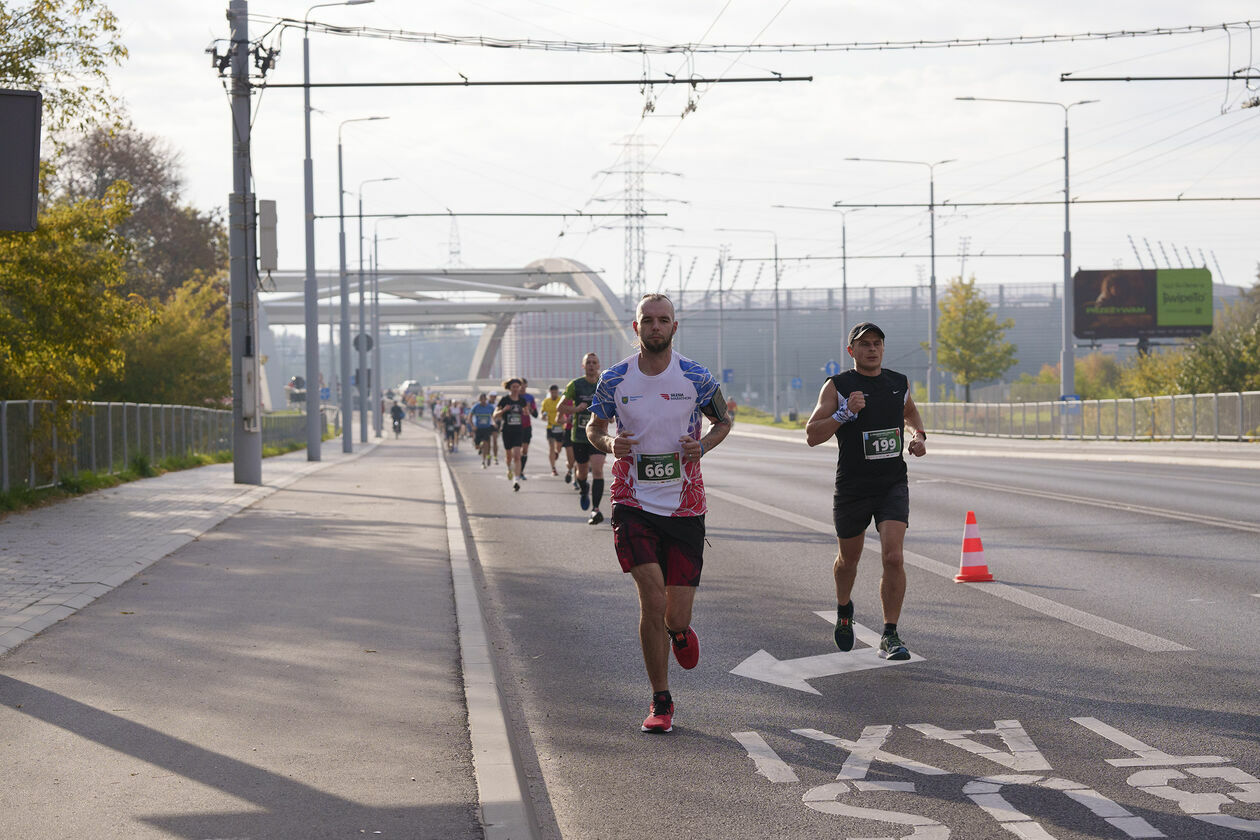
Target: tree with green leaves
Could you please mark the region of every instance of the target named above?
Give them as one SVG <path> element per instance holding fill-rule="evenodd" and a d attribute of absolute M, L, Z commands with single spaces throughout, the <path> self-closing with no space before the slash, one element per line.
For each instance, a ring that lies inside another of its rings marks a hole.
<path fill-rule="evenodd" d="M 1014 326 L 1013 320 L 998 321 L 988 302 L 977 288 L 974 275 L 969 281 L 959 277 L 951 281 L 940 301 L 937 328 L 937 357 L 940 368 L 952 373 L 955 381 L 965 386 L 965 401 L 970 402 L 970 385 L 996 379 L 1016 363 L 1016 346 L 1004 340 L 1005 331 Z"/>
<path fill-rule="evenodd" d="M 155 307 L 153 323 L 146 329 L 132 334 L 121 342 L 125 360 L 120 370 L 105 381 L 94 396 L 99 400 L 145 402 L 180 405 L 219 405 L 231 394 L 230 334 L 227 278 L 225 272 L 211 277 L 198 274 L 187 281 L 164 302 Z"/>
<path fill-rule="evenodd" d="M 1211 333 L 1197 338 L 1186 348 L 1177 379 L 1178 390 L 1182 393 L 1207 393 L 1240 391 L 1260 389 L 1260 281 L 1237 302 L 1229 306 L 1217 316 Z"/>
<path fill-rule="evenodd" d="M 118 371 L 122 365 L 121 338 L 148 321 L 147 309 L 142 300 L 122 294 L 127 244 L 117 229 L 129 211 L 125 185 L 109 190 L 104 199 L 54 205 L 41 214 L 39 228 L 32 233 L 0 233 L 0 395 L 8 399 L 81 399 L 91 395 L 101 377 Z"/>
<path fill-rule="evenodd" d="M 115 182 L 128 183 L 132 214 L 122 222 L 120 230 L 131 244 L 127 264 L 127 291 L 163 301 L 196 275 L 212 276 L 225 269 L 228 262 L 227 231 L 218 212 L 204 212 L 182 202 L 183 179 L 179 154 L 158 139 L 128 125 L 109 131 L 99 127 L 66 140 L 54 170 L 46 180 L 47 191 L 54 200 L 100 199 Z"/>
<path fill-rule="evenodd" d="M 66 403 L 90 398 L 101 378 L 119 373 L 123 365 L 122 339 L 148 322 L 150 312 L 142 299 L 122 293 L 127 245 L 117 228 L 129 211 L 125 184 L 111 188 L 103 199 L 56 204 L 42 211 L 36 232 L 0 234 L 0 399 L 50 400 L 56 408 L 49 422 L 32 430 L 37 462 L 45 469 L 56 455 L 49 443 L 55 439 L 65 444 L 73 439 L 73 419 Z"/>
<path fill-rule="evenodd" d="M 0 87 L 39 90 L 44 98 L 43 128 L 55 139 L 57 132 L 69 128 L 83 128 L 112 120 L 118 106 L 109 89 L 107 71 L 111 65 L 118 65 L 128 55 L 119 38 L 117 17 L 100 0 L 31 0 L 23 5 L 0 1 Z"/>

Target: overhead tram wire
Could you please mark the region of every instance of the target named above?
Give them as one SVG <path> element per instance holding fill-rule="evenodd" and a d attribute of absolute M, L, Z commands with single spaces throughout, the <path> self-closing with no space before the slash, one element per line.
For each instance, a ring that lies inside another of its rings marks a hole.
<path fill-rule="evenodd" d="M 462 36 L 362 26 L 349 26 L 310 22 L 310 29 L 327 34 L 408 42 L 501 49 L 532 50 L 554 52 L 673 54 L 728 53 L 793 53 L 916 50 L 971 47 L 1011 46 L 1172 36 L 1248 29 L 1260 23 L 1254 19 L 1200 25 L 1028 36 L 977 36 L 946 39 L 934 39 L 768 44 L 710 44 L 698 43 L 664 44 L 595 42 L 569 40 L 509 39 L 486 36 Z M 251 20 L 272 25 L 264 37 L 279 27 L 304 25 L 302 21 L 291 18 L 250 14 Z"/>
<path fill-rule="evenodd" d="M 767 77 L 705 78 L 623 79 L 513 80 L 475 81 L 467 79 L 456 81 L 370 82 L 310 82 L 309 88 L 330 88 L 413 87 L 469 87 L 492 86 L 590 86 L 613 85 L 689 85 L 729 83 L 756 83 L 813 82 L 813 76 L 785 76 L 776 75 Z M 303 88 L 308 86 L 304 83 L 265 83 L 250 83 L 254 88 Z"/>

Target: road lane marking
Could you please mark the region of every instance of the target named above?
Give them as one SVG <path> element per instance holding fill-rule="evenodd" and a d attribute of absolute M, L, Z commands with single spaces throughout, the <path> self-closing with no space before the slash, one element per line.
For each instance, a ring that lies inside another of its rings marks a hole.
<path fill-rule="evenodd" d="M 1038 443 L 1035 439 L 1029 442 L 1034 446 L 1021 450 L 974 448 L 956 448 L 951 444 L 935 446 L 929 450 L 932 455 L 971 457 L 981 457 L 1111 463 L 1153 464 L 1225 468 L 1234 469 L 1260 469 L 1260 460 L 1237 458 L 1210 458 L 1141 453 L 1111 453 L 1076 451 L 1068 452 L 1037 451 L 1033 448 Z M 796 444 L 808 446 L 803 433 L 793 437 L 749 431 L 743 428 L 737 427 L 731 430 L 730 436 Z M 1158 446 L 1159 442 L 1152 442 L 1151 446 Z"/>
<path fill-rule="evenodd" d="M 996 582 L 978 584 L 961 584 L 1095 633 L 1149 652 L 1189 651 L 1193 649 L 1177 643 L 1059 603 L 1012 586 Z M 809 530 L 834 536 L 834 525 L 816 520 L 728 492 L 710 487 L 705 489 L 708 495 L 729 501 L 792 523 Z M 903 549 L 904 562 L 952 581 L 957 572 L 957 567 Z"/>
<path fill-rule="evenodd" d="M 923 661 L 923 657 L 913 654 L 907 660 L 894 660 L 879 658 L 878 651 L 880 637 L 876 632 L 855 622 L 853 626 L 855 636 L 868 646 L 848 652 L 833 651 L 829 653 L 781 660 L 762 649 L 749 656 L 729 672 L 737 675 L 817 695 L 821 695 L 807 680 L 872 669 L 906 664 L 913 661 Z M 834 611 L 822 610 L 815 613 L 830 624 L 834 623 Z"/>
<path fill-rule="evenodd" d="M 948 478 L 916 479 L 916 483 L 948 483 L 1005 493 L 1022 495 L 1119 511 L 1190 522 L 1197 524 L 1243 531 L 1253 533 L 1260 533 L 1260 523 L 1228 519 L 1149 506 L 1118 502 L 1072 494 L 1057 493 L 1052 491 L 1035 490 L 1002 484 L 947 477 Z M 783 439 L 770 435 L 760 435 L 744 432 L 744 436 L 783 441 Z M 1216 465 L 1203 460 L 1202 466 Z M 976 452 L 969 454 L 978 455 L 982 453 Z"/>
<path fill-rule="evenodd" d="M 1067 797 L 1130 838 L 1161 838 L 1167 835 L 1117 801 L 1086 784 L 1064 777 L 1020 772 L 973 776 L 961 769 L 943 769 L 885 750 L 894 725 L 865 725 L 856 741 L 810 728 L 789 729 L 792 734 L 835 747 L 848 754 L 834 781 L 808 789 L 800 800 L 809 809 L 850 820 L 869 821 L 916 827 L 910 836 L 925 840 L 945 840 L 951 836 L 950 827 L 910 811 L 888 809 L 889 804 L 914 806 L 919 793 L 914 782 L 889 780 L 867 781 L 873 763 L 880 762 L 928 777 L 946 777 L 962 786 L 958 792 L 1012 834 L 1027 840 L 1051 840 L 1058 836 L 1006 799 L 1004 788 L 1037 789 Z M 1167 758 L 1183 765 L 1201 763 L 1204 759 L 1229 760 L 1213 756 L 1171 756 L 1092 717 L 1070 719 L 1142 757 L 1136 762 L 1108 760 L 1113 766 L 1156 767 L 1130 774 L 1126 782 L 1139 792 L 1174 803 L 1184 814 L 1210 824 L 1251 834 L 1260 833 L 1260 821 L 1223 813 L 1223 808 L 1260 801 L 1260 779 L 1237 767 L 1187 766 L 1184 772 L 1170 767 Z M 997 720 L 993 730 L 953 730 L 931 724 L 907 725 L 931 740 L 948 740 L 954 735 L 999 734 L 1013 753 L 1037 749 L 1018 720 Z M 748 752 L 761 775 L 763 766 L 772 766 L 776 782 L 799 781 L 794 772 L 755 731 L 732 733 Z M 1225 793 L 1175 788 L 1174 780 L 1194 781 L 1194 777 L 1233 787 Z M 864 793 L 896 793 L 904 796 L 877 800 L 878 808 L 865 805 Z M 993 759 L 979 744 L 962 744 L 963 749 Z M 837 827 L 841 837 L 853 829 L 848 820 Z M 1051 771 L 1050 764 L 1037 752 L 1042 771 Z M 1036 796 L 1031 803 L 1043 807 L 1049 797 Z M 939 782 L 931 800 L 942 800 Z M 1066 824 L 1057 818 L 1050 827 Z M 1021 793 L 1021 799 L 1028 801 L 1030 793 Z M 809 769 L 823 769 L 810 762 Z"/>
<path fill-rule="evenodd" d="M 1252 523 L 1141 505 L 1092 498 L 1071 494 L 1065 494 L 1048 491 L 1033 490 L 1006 485 L 964 479 L 946 478 L 941 480 L 945 482 L 1003 493 L 1008 493 L 1103 508 L 1112 510 L 1172 519 L 1216 527 L 1260 533 L 1260 523 Z"/>
<path fill-rule="evenodd" d="M 773 750 L 758 733 L 752 731 L 732 733 L 733 737 L 743 746 L 754 763 L 756 772 L 773 783 L 783 783 L 798 782 L 799 778 L 795 773 Z"/>

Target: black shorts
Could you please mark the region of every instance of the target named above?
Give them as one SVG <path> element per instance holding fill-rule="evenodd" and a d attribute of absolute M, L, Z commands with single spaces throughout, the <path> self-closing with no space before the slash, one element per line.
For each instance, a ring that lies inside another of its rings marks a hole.
<path fill-rule="evenodd" d="M 565 436 L 563 431 L 557 431 L 547 430 L 546 435 L 548 441 L 564 442 Z"/>
<path fill-rule="evenodd" d="M 506 449 L 512 449 L 521 447 L 523 442 L 522 426 L 516 426 L 504 425 L 502 432 L 503 444 Z"/>
<path fill-rule="evenodd" d="M 623 572 L 630 572 L 633 567 L 654 562 L 660 564 L 666 586 L 698 586 L 702 572 L 705 529 L 704 516 L 665 517 L 624 505 L 614 504 L 611 521 L 616 553 Z"/>
<path fill-rule="evenodd" d="M 532 438 L 532 426 L 524 426 L 522 429 L 522 443 L 527 444 L 531 442 Z"/>
<path fill-rule="evenodd" d="M 492 426 L 486 426 L 482 427 L 475 427 L 474 432 L 474 443 L 477 445 L 490 441 L 494 430 Z"/>
<path fill-rule="evenodd" d="M 908 482 L 898 482 L 881 491 L 866 493 L 836 493 L 833 499 L 833 520 L 838 538 L 845 539 L 856 537 L 864 533 L 873 518 L 876 525 L 886 520 L 892 520 L 908 524 L 909 512 Z"/>
<path fill-rule="evenodd" d="M 601 456 L 607 454 L 585 441 L 572 441 L 575 464 L 587 464 L 593 455 Z"/>

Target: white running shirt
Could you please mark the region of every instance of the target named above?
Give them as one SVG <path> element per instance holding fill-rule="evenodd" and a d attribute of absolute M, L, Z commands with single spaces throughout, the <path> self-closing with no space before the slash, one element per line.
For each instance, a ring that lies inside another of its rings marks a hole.
<path fill-rule="evenodd" d="M 612 503 L 626 505 L 664 516 L 698 516 L 707 511 L 699 462 L 682 462 L 680 437 L 700 438 L 702 408 L 710 403 L 719 385 L 708 369 L 674 351 L 666 371 L 654 376 L 645 375 L 639 368 L 637 352 L 601 373 L 590 412 L 606 420 L 616 420 L 620 429 L 627 431 L 638 440 L 630 455 L 617 459 L 613 466 Z"/>

